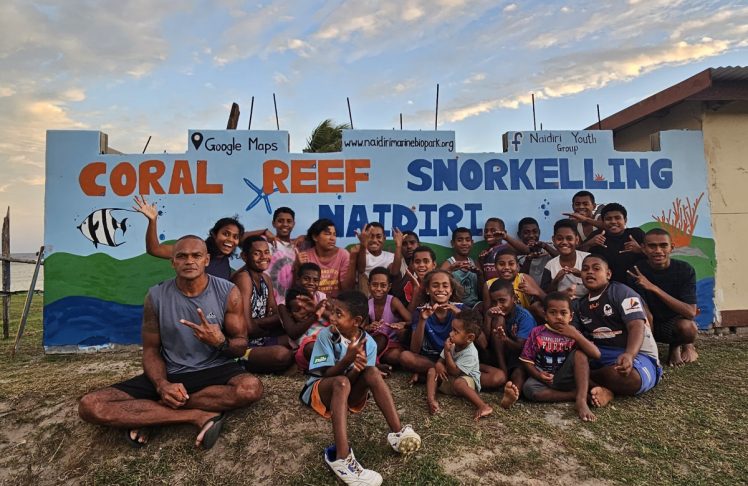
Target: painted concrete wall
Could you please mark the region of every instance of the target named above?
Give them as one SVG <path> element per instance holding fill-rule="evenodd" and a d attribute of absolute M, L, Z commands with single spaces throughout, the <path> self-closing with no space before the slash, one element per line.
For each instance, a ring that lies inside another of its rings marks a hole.
<path fill-rule="evenodd" d="M 651 148 L 650 135 L 659 131 L 678 129 L 691 129 L 703 131 L 713 229 L 716 248 L 717 267 L 715 287 L 715 302 L 718 311 L 748 310 L 748 302 L 745 297 L 745 292 L 748 287 L 748 256 L 744 245 L 748 238 L 748 139 L 748 102 L 734 102 L 721 106 L 699 102 L 686 102 L 673 107 L 664 115 L 653 116 L 614 134 L 614 142 L 617 150 L 647 150 Z"/>
<path fill-rule="evenodd" d="M 715 301 L 720 311 L 748 309 L 748 301 L 745 296 L 748 285 L 748 254 L 745 249 L 745 244 L 748 239 L 748 132 L 748 102 L 734 102 L 716 111 L 706 109 L 703 115 L 703 127 L 705 154 L 708 166 L 709 188 L 712 216 L 712 222 L 716 246 L 716 256 L 718 263 L 716 276 Z"/>

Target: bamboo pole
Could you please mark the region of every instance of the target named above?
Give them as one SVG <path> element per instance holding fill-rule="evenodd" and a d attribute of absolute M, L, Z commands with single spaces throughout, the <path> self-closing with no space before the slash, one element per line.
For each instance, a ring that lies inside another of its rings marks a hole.
<path fill-rule="evenodd" d="M 9 339 L 9 318 L 10 296 L 10 207 L 8 207 L 6 214 L 3 220 L 1 241 L 2 269 L 2 317 L 3 339 Z"/>
<path fill-rule="evenodd" d="M 24 331 L 34 292 L 37 279 L 38 278 L 39 270 L 43 258 L 44 250 L 44 246 L 41 246 L 37 256 L 36 265 L 24 306 L 12 354 L 14 358 L 20 345 L 20 341 Z"/>

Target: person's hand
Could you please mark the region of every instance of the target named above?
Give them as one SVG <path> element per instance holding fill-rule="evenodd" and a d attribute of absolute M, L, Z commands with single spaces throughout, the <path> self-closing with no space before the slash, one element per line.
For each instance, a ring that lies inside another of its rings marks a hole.
<path fill-rule="evenodd" d="M 375 331 L 379 329 L 382 325 L 384 323 L 380 320 L 373 320 L 375 321 L 371 321 L 369 325 L 367 330 L 371 331 Z"/>
<path fill-rule="evenodd" d="M 563 326 L 559 329 L 553 328 L 553 331 L 563 336 L 576 340 L 579 336 L 579 332 L 573 325 L 569 324 Z"/>
<path fill-rule="evenodd" d="M 424 321 L 428 319 L 435 312 L 436 308 L 430 304 L 428 303 L 427 303 L 417 308 L 420 312 L 420 316 Z"/>
<path fill-rule="evenodd" d="M 625 253 L 629 252 L 634 253 L 641 253 L 642 251 L 641 246 L 634 238 L 630 233 L 629 235 L 629 239 L 624 245 L 624 249 L 618 253 Z"/>
<path fill-rule="evenodd" d="M 503 310 L 498 306 L 493 306 L 488 309 L 487 313 L 492 316 L 505 316 L 505 314 Z"/>
<path fill-rule="evenodd" d="M 580 213 L 572 212 L 574 213 L 562 213 L 562 215 L 566 216 L 574 221 L 581 223 L 586 223 L 590 221 L 590 218 Z"/>
<path fill-rule="evenodd" d="M 454 349 L 454 344 L 451 339 L 452 338 L 447 338 L 444 343 L 444 348 L 445 357 L 447 354 L 451 354 Z"/>
<path fill-rule="evenodd" d="M 391 233 L 392 231 L 392 238 L 394 242 L 396 248 L 400 248 L 402 247 L 403 239 L 403 235 L 402 231 L 398 228 L 392 228 Z"/>
<path fill-rule="evenodd" d="M 448 376 L 446 368 L 444 364 L 440 361 L 438 361 L 435 365 L 436 375 L 436 379 L 439 380 L 446 381 L 448 380 Z"/>
<path fill-rule="evenodd" d="M 520 283 L 518 289 L 525 294 L 530 296 L 539 297 L 542 295 L 542 291 L 538 285 L 533 278 L 529 275 L 524 274 L 520 273 Z"/>
<path fill-rule="evenodd" d="M 262 235 L 266 240 L 274 249 L 277 248 L 277 239 L 275 235 L 268 229 L 265 229 Z"/>
<path fill-rule="evenodd" d="M 618 357 L 614 366 L 615 371 L 616 371 L 623 376 L 628 376 L 631 372 L 633 368 L 633 357 L 629 354 L 624 352 Z"/>
<path fill-rule="evenodd" d="M 328 300 L 324 299 L 317 304 L 314 310 L 315 315 L 318 320 L 323 318 L 322 317 L 324 316 L 328 309 Z"/>
<path fill-rule="evenodd" d="M 355 233 L 361 243 L 361 247 L 366 248 L 368 247 L 368 242 L 370 238 L 371 232 L 371 226 L 367 223 L 362 230 L 356 230 Z"/>
<path fill-rule="evenodd" d="M 456 314 L 460 312 L 460 309 L 452 302 L 448 302 L 446 303 L 440 304 L 436 307 L 438 308 L 445 309 L 445 310 L 450 311 Z"/>
<path fill-rule="evenodd" d="M 306 237 L 304 235 L 300 235 L 293 239 L 291 241 L 295 249 L 302 246 L 305 242 L 306 241 Z"/>
<path fill-rule="evenodd" d="M 634 266 L 633 270 L 627 270 L 627 274 L 633 278 L 637 284 L 645 290 L 649 291 L 653 291 L 658 287 L 649 280 L 641 272 L 638 268 L 638 266 Z"/>
<path fill-rule="evenodd" d="M 132 209 L 145 215 L 149 220 L 154 221 L 158 218 L 158 211 L 155 203 L 151 204 L 147 203 L 145 196 L 140 195 L 140 199 L 137 195 L 133 197 L 135 204 Z"/>
<path fill-rule="evenodd" d="M 228 339 L 223 333 L 219 325 L 217 324 L 212 324 L 207 321 L 203 312 L 199 307 L 197 311 L 200 318 L 200 323 L 198 324 L 193 323 L 185 319 L 182 319 L 178 322 L 191 328 L 195 337 L 204 343 L 216 348 L 220 346 L 224 341 Z"/>
<path fill-rule="evenodd" d="M 404 329 L 407 324 L 404 320 L 400 322 L 394 323 L 390 323 L 388 324 L 391 329 L 399 331 Z"/>
<path fill-rule="evenodd" d="M 509 340 L 509 338 L 506 333 L 506 331 L 503 325 L 499 325 L 494 328 L 493 331 L 502 342 L 505 342 Z"/>
<path fill-rule="evenodd" d="M 356 355 L 354 359 L 353 366 L 359 372 L 363 371 L 366 367 L 368 362 L 365 350 L 365 345 Z"/>
<path fill-rule="evenodd" d="M 554 376 L 553 374 L 544 371 L 540 371 L 540 377 L 541 381 L 542 381 L 549 385 L 552 384 Z"/>
<path fill-rule="evenodd" d="M 506 238 L 507 234 L 505 230 L 500 230 L 495 233 L 495 235 L 499 242 L 506 240 Z"/>
<path fill-rule="evenodd" d="M 591 237 L 590 243 L 591 241 L 591 246 L 600 246 L 606 248 L 607 248 L 606 243 L 605 230 L 602 230 L 601 232 L 592 238 Z"/>
<path fill-rule="evenodd" d="M 157 393 L 159 394 L 161 403 L 171 408 L 176 409 L 184 406 L 188 402 L 189 397 L 185 387 L 182 383 L 174 383 L 166 382 L 157 388 Z"/>
<path fill-rule="evenodd" d="M 364 336 L 356 342 L 351 343 L 348 347 L 346 353 L 342 359 L 346 364 L 346 366 L 353 364 L 356 359 L 357 355 L 361 354 L 362 349 L 365 357 L 365 352 L 366 336 Z"/>

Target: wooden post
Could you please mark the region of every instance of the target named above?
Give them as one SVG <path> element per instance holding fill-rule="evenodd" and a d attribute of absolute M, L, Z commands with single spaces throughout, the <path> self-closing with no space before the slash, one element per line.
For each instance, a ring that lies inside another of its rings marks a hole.
<path fill-rule="evenodd" d="M 10 296 L 10 221 L 9 213 L 10 208 L 8 207 L 6 215 L 3 220 L 2 231 L 2 238 L 1 253 L 3 257 L 8 258 L 2 260 L 2 315 L 3 339 L 9 339 L 9 318 Z"/>
<path fill-rule="evenodd" d="M 229 118 L 227 124 L 227 129 L 235 130 L 237 128 L 239 119 L 240 113 L 239 105 L 234 102 L 231 108 Z"/>
<path fill-rule="evenodd" d="M 44 246 L 42 246 L 38 253 L 34 272 L 22 313 L 12 353 L 12 357 L 14 357 L 18 350 L 25 327 L 32 300 L 38 275 L 44 252 Z"/>

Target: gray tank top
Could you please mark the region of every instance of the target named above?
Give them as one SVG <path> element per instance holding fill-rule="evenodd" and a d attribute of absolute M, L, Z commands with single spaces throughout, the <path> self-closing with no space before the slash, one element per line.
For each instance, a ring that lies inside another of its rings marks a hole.
<path fill-rule="evenodd" d="M 199 296 L 187 297 L 176 286 L 175 279 L 165 281 L 149 289 L 148 295 L 159 321 L 161 344 L 161 353 L 166 363 L 168 374 L 192 372 L 211 368 L 229 363 L 232 359 L 221 354 L 213 347 L 200 341 L 195 337 L 191 328 L 180 323 L 181 318 L 199 325 L 200 319 L 196 309 L 201 308 L 209 323 L 217 324 L 223 329 L 224 315 L 228 296 L 234 284 L 226 280 L 208 275 L 208 286 Z"/>

